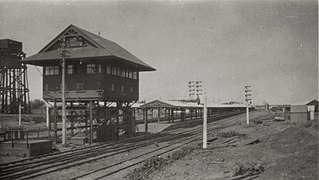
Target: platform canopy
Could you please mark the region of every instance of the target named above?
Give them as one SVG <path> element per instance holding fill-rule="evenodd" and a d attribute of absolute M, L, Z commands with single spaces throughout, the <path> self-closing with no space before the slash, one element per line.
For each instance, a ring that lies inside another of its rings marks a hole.
<path fill-rule="evenodd" d="M 139 71 L 155 71 L 155 69 L 147 64 L 114 42 L 111 41 L 85 30 L 71 24 L 63 31 L 43 48 L 38 53 L 21 60 L 22 63 L 30 64 L 39 66 L 43 66 L 51 62 L 61 61 L 61 52 L 60 47 L 61 41 L 61 37 L 66 37 L 66 42 L 68 54 L 68 59 L 82 61 L 89 60 L 104 61 L 121 62 L 133 67 Z"/>
<path fill-rule="evenodd" d="M 173 101 L 159 100 L 154 100 L 144 104 L 141 104 L 137 107 L 142 108 L 203 108 L 203 104 L 200 104 L 192 102 Z M 207 107 L 210 108 L 244 108 L 247 107 L 243 104 L 233 104 L 229 105 L 219 104 L 208 104 Z"/>

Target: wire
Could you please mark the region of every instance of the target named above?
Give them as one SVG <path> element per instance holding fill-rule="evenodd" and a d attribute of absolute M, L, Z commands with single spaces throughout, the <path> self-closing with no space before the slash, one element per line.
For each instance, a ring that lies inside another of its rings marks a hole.
<path fill-rule="evenodd" d="M 187 100 L 185 99 L 186 97 L 187 92 L 188 90 L 188 86 L 187 84 L 186 90 L 184 95 L 183 100 Z"/>
<path fill-rule="evenodd" d="M 37 66 L 34 65 L 39 73 L 41 74 L 42 77 L 43 75 L 40 70 L 39 70 Z"/>

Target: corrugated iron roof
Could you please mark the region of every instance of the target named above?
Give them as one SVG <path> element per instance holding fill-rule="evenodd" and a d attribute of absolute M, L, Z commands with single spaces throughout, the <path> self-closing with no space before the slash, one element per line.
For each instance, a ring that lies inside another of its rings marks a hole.
<path fill-rule="evenodd" d="M 154 71 L 155 69 L 142 61 L 126 50 L 117 44 L 116 43 L 94 34 L 81 28 L 77 27 L 73 25 L 70 25 L 61 33 L 47 45 L 38 53 L 34 55 L 28 57 L 20 61 L 27 63 L 36 65 L 41 63 L 40 62 L 51 60 L 57 60 L 61 59 L 60 52 L 59 50 L 45 51 L 51 45 L 58 41 L 59 38 L 63 33 L 72 28 L 76 30 L 88 40 L 98 47 L 89 47 L 71 48 L 67 48 L 70 53 L 68 59 L 88 58 L 109 57 L 116 57 L 128 61 L 137 65 L 141 71 Z"/>

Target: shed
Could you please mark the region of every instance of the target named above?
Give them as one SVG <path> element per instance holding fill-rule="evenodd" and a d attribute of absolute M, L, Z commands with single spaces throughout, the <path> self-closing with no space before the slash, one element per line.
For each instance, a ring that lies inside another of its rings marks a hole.
<path fill-rule="evenodd" d="M 302 122 L 306 122 L 307 120 L 311 120 L 318 119 L 318 102 L 317 100 L 313 100 L 311 101 L 301 102 L 292 104 L 291 107 L 291 113 L 290 117 L 292 122 L 297 122 L 295 123 Z"/>
<path fill-rule="evenodd" d="M 290 117 L 291 121 L 296 123 L 305 122 L 308 120 L 308 115 L 307 106 L 305 105 L 292 105 L 291 108 L 291 115 Z"/>

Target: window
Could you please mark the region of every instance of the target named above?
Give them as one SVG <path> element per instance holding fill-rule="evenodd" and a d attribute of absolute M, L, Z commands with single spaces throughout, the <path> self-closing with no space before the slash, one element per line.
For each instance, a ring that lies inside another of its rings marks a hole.
<path fill-rule="evenodd" d="M 112 75 L 116 75 L 117 71 L 116 73 L 116 68 L 114 67 L 112 67 Z"/>
<path fill-rule="evenodd" d="M 117 76 L 120 76 L 120 70 L 121 69 L 117 68 Z"/>
<path fill-rule="evenodd" d="M 129 78 L 132 79 L 133 78 L 133 74 L 132 71 L 129 71 Z"/>
<path fill-rule="evenodd" d="M 137 72 L 133 72 L 133 79 L 137 79 L 138 77 L 137 76 Z"/>
<path fill-rule="evenodd" d="M 123 85 L 121 85 L 121 92 L 124 92 L 125 90 L 125 86 Z"/>
<path fill-rule="evenodd" d="M 115 88 L 113 82 L 111 85 L 111 91 L 115 91 Z"/>
<path fill-rule="evenodd" d="M 125 77 L 128 78 L 129 78 L 129 72 L 130 71 L 126 70 L 126 74 Z"/>
<path fill-rule="evenodd" d="M 46 66 L 45 69 L 45 75 L 58 75 L 59 73 L 59 66 Z"/>
<path fill-rule="evenodd" d="M 78 90 L 84 90 L 84 83 L 77 83 L 76 86 L 76 90 L 80 91 Z"/>
<path fill-rule="evenodd" d="M 111 74 L 111 66 L 107 65 L 106 68 L 106 72 L 107 74 Z"/>
<path fill-rule="evenodd" d="M 44 84 L 44 91 L 49 91 L 49 87 L 48 84 Z"/>
<path fill-rule="evenodd" d="M 133 93 L 133 86 L 130 86 L 130 92 Z"/>
<path fill-rule="evenodd" d="M 71 74 L 69 75 L 74 74 L 74 65 L 67 65 L 67 74 Z"/>
<path fill-rule="evenodd" d="M 125 77 L 126 73 L 125 74 L 125 70 L 122 70 L 122 77 Z"/>
<path fill-rule="evenodd" d="M 86 70 L 87 74 L 100 74 L 102 71 L 101 72 L 102 68 L 101 64 L 87 64 L 87 66 Z"/>
<path fill-rule="evenodd" d="M 74 37 L 70 37 L 66 38 L 66 46 L 69 47 L 80 47 L 87 46 L 85 41 L 82 37 L 76 36 L 72 36 Z"/>

